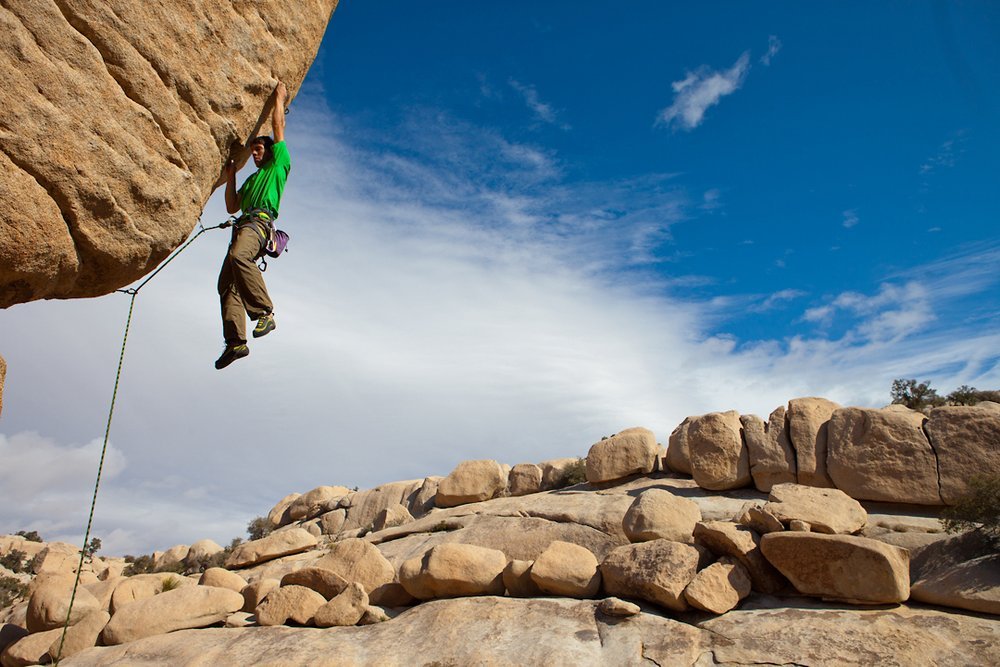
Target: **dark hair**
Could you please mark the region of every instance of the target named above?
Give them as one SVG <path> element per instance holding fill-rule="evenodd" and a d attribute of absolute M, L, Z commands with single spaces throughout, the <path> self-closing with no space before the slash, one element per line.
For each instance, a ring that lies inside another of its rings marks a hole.
<path fill-rule="evenodd" d="M 248 147 L 252 146 L 255 144 L 259 143 L 263 145 L 266 151 L 270 151 L 274 144 L 274 141 L 272 137 L 267 135 L 260 135 L 255 137 L 248 143 Z"/>

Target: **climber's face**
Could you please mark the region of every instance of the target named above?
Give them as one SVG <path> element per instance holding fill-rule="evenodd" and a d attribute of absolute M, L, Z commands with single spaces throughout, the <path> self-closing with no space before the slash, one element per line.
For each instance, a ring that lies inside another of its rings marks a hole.
<path fill-rule="evenodd" d="M 263 143 L 253 143 L 251 147 L 251 153 L 255 166 L 259 168 L 266 159 L 266 150 Z"/>

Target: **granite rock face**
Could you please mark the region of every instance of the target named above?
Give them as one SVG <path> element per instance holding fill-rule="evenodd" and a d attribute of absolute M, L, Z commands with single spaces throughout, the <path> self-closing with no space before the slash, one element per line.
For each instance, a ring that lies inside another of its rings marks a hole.
<path fill-rule="evenodd" d="M 108 293 L 147 274 L 189 235 L 220 178 L 232 147 L 269 128 L 263 127 L 276 82 L 282 79 L 294 93 L 314 59 L 337 0 L 308 0 L 292 3 L 269 0 L 236 3 L 121 0 L 42 0 L 5 4 L 0 20 L 4 40 L 0 48 L 0 91 L 6 104 L 0 120 L 0 201 L 0 308 L 36 299 L 90 297 Z M 239 150 L 235 156 L 243 164 L 249 153 Z"/>

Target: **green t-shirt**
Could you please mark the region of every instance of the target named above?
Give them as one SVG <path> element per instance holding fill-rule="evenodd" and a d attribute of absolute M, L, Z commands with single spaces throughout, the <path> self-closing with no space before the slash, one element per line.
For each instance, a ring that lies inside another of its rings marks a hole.
<path fill-rule="evenodd" d="M 290 168 L 290 158 L 285 142 L 281 141 L 273 144 L 271 151 L 272 157 L 244 182 L 238 193 L 240 198 L 240 207 L 245 212 L 255 208 L 268 209 L 272 211 L 277 215 L 283 191 Z"/>

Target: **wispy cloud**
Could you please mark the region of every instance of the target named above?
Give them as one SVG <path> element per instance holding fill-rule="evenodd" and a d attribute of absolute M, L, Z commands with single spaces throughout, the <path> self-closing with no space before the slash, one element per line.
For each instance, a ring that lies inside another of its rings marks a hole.
<path fill-rule="evenodd" d="M 860 220 L 858 216 L 857 209 L 850 209 L 843 211 L 843 216 L 842 223 L 843 227 L 849 229 L 859 224 Z"/>
<path fill-rule="evenodd" d="M 766 67 L 770 65 L 773 58 L 781 49 L 782 44 L 776 36 L 770 35 L 768 38 L 768 47 L 766 52 L 760 59 L 760 63 Z"/>
<path fill-rule="evenodd" d="M 558 114 L 554 108 L 549 104 L 542 101 L 538 92 L 534 85 L 522 83 L 512 78 L 508 79 L 508 85 L 520 95 L 527 106 L 532 112 L 537 120 L 543 123 L 556 126 L 563 130 L 570 130 L 571 126 L 567 123 L 560 121 Z"/>
<path fill-rule="evenodd" d="M 925 176 L 946 169 L 952 168 L 957 164 L 958 157 L 962 150 L 962 144 L 964 140 L 964 133 L 959 131 L 954 138 L 944 141 L 932 155 L 922 162 L 919 168 L 919 174 Z"/>
<path fill-rule="evenodd" d="M 802 290 L 789 288 L 774 292 L 758 302 L 750 305 L 747 310 L 751 312 L 760 313 L 772 310 L 788 302 L 804 297 L 808 294 Z"/>
<path fill-rule="evenodd" d="M 688 72 L 685 78 L 671 84 L 674 94 L 673 102 L 659 113 L 656 123 L 689 131 L 697 127 L 703 122 L 706 111 L 711 107 L 719 103 L 722 98 L 733 93 L 740 88 L 750 67 L 750 52 L 743 53 L 729 69 L 722 71 L 716 71 L 704 66 L 692 72 Z"/>

